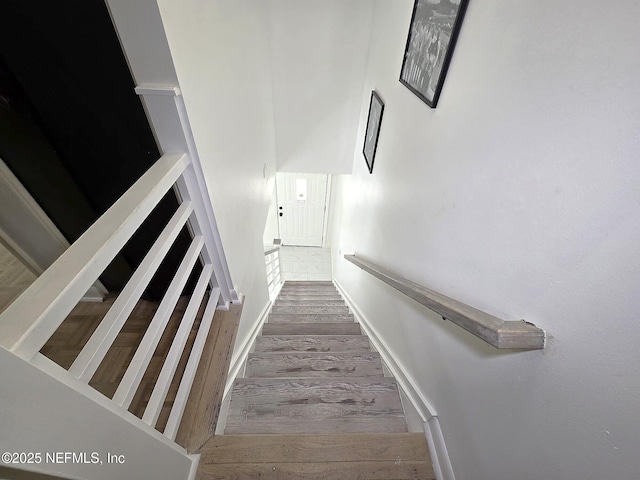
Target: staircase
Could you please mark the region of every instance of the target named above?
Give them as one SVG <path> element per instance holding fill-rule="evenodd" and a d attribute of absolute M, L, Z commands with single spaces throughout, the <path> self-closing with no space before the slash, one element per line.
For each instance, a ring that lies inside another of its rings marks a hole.
<path fill-rule="evenodd" d="M 361 331 L 332 282 L 286 282 L 256 343 L 254 351 L 248 355 L 245 377 L 234 382 L 224 435 L 214 437 L 202 447 L 198 479 L 240 479 L 245 478 L 304 479 L 435 479 L 424 435 L 420 433 L 409 433 L 396 380 L 385 376 L 380 355 L 372 350 L 369 340 Z"/>

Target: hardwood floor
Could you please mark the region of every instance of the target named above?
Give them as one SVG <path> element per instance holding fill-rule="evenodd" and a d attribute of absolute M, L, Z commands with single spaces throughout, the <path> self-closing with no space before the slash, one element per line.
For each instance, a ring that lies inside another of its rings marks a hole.
<path fill-rule="evenodd" d="M 282 314 L 297 315 L 301 314 L 318 315 L 327 315 L 338 314 L 348 316 L 349 312 L 347 307 L 343 305 L 295 305 L 295 313 L 290 309 L 291 305 L 281 305 L 277 304 L 272 307 L 272 314 Z"/>
<path fill-rule="evenodd" d="M 366 353 L 354 353 L 350 352 L 336 353 L 314 352 L 281 352 L 253 353 L 247 363 L 246 376 L 251 378 L 270 377 L 299 377 L 304 378 L 327 377 L 354 377 L 383 376 L 382 362 L 378 353 L 370 351 Z"/>
<path fill-rule="evenodd" d="M 395 379 L 384 376 L 381 360 L 350 315 L 339 313 L 299 314 L 319 317 L 313 320 L 296 314 L 296 305 L 280 304 L 289 322 L 266 323 L 248 360 L 247 377 L 235 381 L 224 435 L 213 436 L 242 306 L 233 306 L 229 312 L 216 312 L 177 439 L 191 453 L 201 453 L 197 476 L 199 480 L 244 479 L 404 479 L 435 480 L 434 473 L 424 435 L 407 432 L 407 426 Z M 112 397 L 157 308 L 154 302 L 140 301 L 134 310 L 89 384 L 108 397 Z M 114 301 L 114 296 L 101 303 L 81 303 L 76 307 L 43 348 L 41 352 L 66 369 L 70 366 Z M 130 407 L 131 412 L 141 418 L 189 299 L 182 297 L 175 309 Z M 205 296 L 156 428 L 163 430 L 204 310 Z M 300 290 L 307 297 L 310 287 L 284 287 L 286 297 L 295 297 Z M 323 294 L 334 296 L 338 293 L 322 285 Z M 326 315 L 335 315 L 334 321 L 327 321 Z"/>
<path fill-rule="evenodd" d="M 112 398 L 158 306 L 156 302 L 141 300 L 135 307 L 89 384 L 108 398 Z M 69 368 L 116 298 L 112 296 L 101 303 L 92 303 L 82 302 L 77 305 L 41 350 L 43 354 L 64 368 Z M 187 305 L 188 297 L 181 297 L 173 313 L 128 410 L 141 419 Z M 163 431 L 167 421 L 190 352 L 201 320 L 208 295 L 205 295 L 174 377 L 156 426 L 156 430 Z"/>
<path fill-rule="evenodd" d="M 276 323 L 268 323 L 263 326 L 262 335 L 308 335 L 312 336 L 319 335 L 361 335 L 361 330 L 359 324 L 353 323 L 302 323 L 298 324 Z"/>
<path fill-rule="evenodd" d="M 8 250 L 0 242 L 0 314 L 20 295 L 38 278 L 29 270 Z"/>
<path fill-rule="evenodd" d="M 158 303 L 141 300 L 136 306 L 99 367 L 89 384 L 107 397 L 112 398 L 157 308 Z M 42 353 L 67 370 L 89 339 L 112 304 L 116 297 L 112 295 L 103 302 L 80 302 L 73 310 L 41 350 Z M 185 310 L 188 298 L 180 299 L 172 315 L 129 409 L 132 413 L 141 418 Z M 32 273 L 0 243 L 0 312 L 4 311 L 11 303 L 33 283 L 37 277 Z M 167 396 L 156 427 L 161 432 L 164 428 L 187 361 L 204 308 L 203 302 Z"/>
<path fill-rule="evenodd" d="M 368 345 L 368 352 L 326 352 L 334 347 L 340 326 L 357 326 L 346 304 L 336 305 L 335 300 L 326 306 L 320 302 L 308 307 L 307 300 L 292 301 L 299 293 L 306 298 L 310 292 L 333 298 L 340 295 L 331 283 L 290 284 L 286 282 L 281 292 L 287 301 L 278 298 L 273 306 L 262 336 L 268 340 L 267 332 L 276 325 L 288 325 L 290 337 L 300 337 L 305 343 L 313 342 L 317 352 L 286 351 L 249 353 L 245 377 L 235 381 L 225 428 L 225 434 L 338 433 L 407 432 L 407 426 L 395 378 L 385 378 L 379 353 L 372 352 L 367 338 L 361 335 L 353 336 Z M 326 337 L 316 334 L 307 338 L 309 326 L 315 328 L 322 324 L 330 336 Z"/>
<path fill-rule="evenodd" d="M 199 451 L 203 444 L 213 436 L 219 419 L 222 400 L 237 331 L 244 304 L 231 305 L 229 311 L 218 310 L 214 316 L 213 322 L 208 334 L 205 346 L 177 436 L 176 441 L 191 453 L 195 453 Z"/>
<path fill-rule="evenodd" d="M 363 335 L 331 282 L 286 282 L 255 345 L 255 351 L 248 356 L 245 377 L 234 381 L 224 434 L 215 436 L 202 447 L 197 477 L 201 480 L 244 479 L 435 479 L 424 433 L 409 433 L 395 378 L 385 377 L 379 353 L 373 352 L 368 338 Z"/>
<path fill-rule="evenodd" d="M 197 478 L 201 480 L 244 479 L 313 479 L 340 480 L 363 479 L 371 480 L 382 479 L 435 479 L 434 473 L 424 435 L 413 433 L 395 434 L 389 433 L 375 434 L 302 435 L 226 435 L 214 437 L 202 450 Z"/>
<path fill-rule="evenodd" d="M 323 352 L 327 353 L 346 352 L 371 352 L 371 347 L 368 339 L 360 335 L 264 335 L 256 338 L 255 348 L 255 352 Z"/>
<path fill-rule="evenodd" d="M 272 312 L 269 317 L 269 324 L 282 323 L 288 324 L 311 323 L 352 323 L 355 321 L 353 315 L 342 313 L 314 313 L 298 312 L 294 314 L 290 313 L 280 313 Z"/>

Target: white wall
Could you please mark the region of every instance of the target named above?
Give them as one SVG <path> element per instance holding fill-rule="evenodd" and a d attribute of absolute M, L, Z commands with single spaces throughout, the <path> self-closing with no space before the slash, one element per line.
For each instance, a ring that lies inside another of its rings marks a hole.
<path fill-rule="evenodd" d="M 121 478 L 160 480 L 187 479 L 191 466 L 191 460 L 185 455 L 154 439 L 115 414 L 110 412 L 5 350 L 0 347 L 0 386 L 0 403 L 2 410 L 0 417 L 0 452 L 29 452 L 42 454 L 40 463 L 35 457 L 33 464 L 11 464 L 6 466 L 57 475 L 67 478 L 85 478 L 95 480 Z M 56 463 L 47 460 L 46 454 L 58 452 L 85 453 L 91 461 L 94 451 L 102 464 L 72 462 Z M 107 463 L 108 453 L 124 457 L 124 464 Z"/>
<path fill-rule="evenodd" d="M 270 33 L 269 37 L 274 96 L 278 171 L 300 173 L 351 173 L 353 162 L 352 154 L 358 125 L 358 115 L 367 55 L 373 2 L 369 0 L 324 0 L 320 2 L 312 0 L 269 0 Z"/>
<path fill-rule="evenodd" d="M 266 246 L 272 246 L 274 239 L 279 238 L 278 217 L 277 198 L 275 184 L 270 196 L 270 203 L 265 227 L 263 235 L 263 244 Z"/>
<path fill-rule="evenodd" d="M 437 409 L 457 480 L 566 479 L 634 479 L 639 474 L 640 327 L 637 294 L 640 290 L 640 167 L 640 109 L 639 2 L 627 0 L 608 6 L 596 0 L 513 2 L 506 0 L 471 1 L 437 109 L 431 110 L 398 81 L 413 1 L 376 1 L 371 49 L 361 107 L 353 177 L 335 178 L 335 193 L 343 210 L 334 216 L 334 252 L 351 250 L 412 280 L 508 320 L 527 319 L 548 331 L 548 347 L 545 351 L 507 352 L 496 350 L 387 287 L 343 259 L 336 258 L 333 272 Z M 376 88 L 386 104 L 373 175 L 368 173 L 361 151 L 370 92 Z"/>
<path fill-rule="evenodd" d="M 249 332 L 253 323 L 269 300 L 267 289 L 262 240 L 275 172 L 275 155 L 272 94 L 268 53 L 266 4 L 258 0 L 181 1 L 159 0 L 158 4 L 204 172 L 233 280 L 246 298 L 238 334 L 238 345 Z"/>
<path fill-rule="evenodd" d="M 137 84 L 146 84 L 174 86 L 178 83 L 170 52 L 156 0 L 137 0 L 133 3 L 129 0 L 106 0 L 106 2 L 132 74 Z"/>

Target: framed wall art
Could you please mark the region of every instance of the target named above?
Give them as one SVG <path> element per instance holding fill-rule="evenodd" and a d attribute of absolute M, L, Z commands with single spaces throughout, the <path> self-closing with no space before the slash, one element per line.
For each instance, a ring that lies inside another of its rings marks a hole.
<path fill-rule="evenodd" d="M 372 173 L 375 155 L 376 153 L 381 122 L 384 109 L 384 103 L 378 94 L 374 91 L 372 91 L 371 96 L 367 124 L 363 149 L 363 153 L 370 173 Z"/>
<path fill-rule="evenodd" d="M 464 14 L 468 0 L 415 0 L 400 77 L 400 82 L 432 108 L 436 107 Z"/>

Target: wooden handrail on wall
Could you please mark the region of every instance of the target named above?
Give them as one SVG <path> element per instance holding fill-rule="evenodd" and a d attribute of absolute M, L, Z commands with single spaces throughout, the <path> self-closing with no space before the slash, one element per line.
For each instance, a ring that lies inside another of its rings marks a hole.
<path fill-rule="evenodd" d="M 519 321 L 506 321 L 405 279 L 373 263 L 352 255 L 344 255 L 344 258 L 392 287 L 442 316 L 444 320 L 449 320 L 493 346 L 500 349 L 543 349 L 545 345 L 545 331 L 523 320 Z"/>

